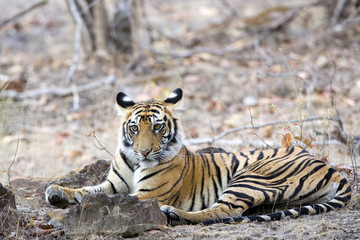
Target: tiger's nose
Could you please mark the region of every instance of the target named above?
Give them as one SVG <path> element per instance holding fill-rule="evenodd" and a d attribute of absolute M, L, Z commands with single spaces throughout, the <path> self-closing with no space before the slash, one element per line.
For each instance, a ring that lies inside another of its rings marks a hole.
<path fill-rule="evenodd" d="M 145 157 L 150 153 L 152 149 L 148 149 L 144 150 L 139 150 L 140 153 Z"/>

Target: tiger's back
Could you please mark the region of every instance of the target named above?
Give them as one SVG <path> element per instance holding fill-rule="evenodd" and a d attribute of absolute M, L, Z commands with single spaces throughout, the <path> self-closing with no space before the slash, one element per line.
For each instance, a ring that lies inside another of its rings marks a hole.
<path fill-rule="evenodd" d="M 228 152 L 214 153 L 192 153 L 183 145 L 181 124 L 176 117 L 175 110 L 182 98 L 182 89 L 176 89 L 166 100 L 162 101 L 153 100 L 145 102 L 136 103 L 123 93 L 119 93 L 117 97 L 117 103 L 124 113 L 119 135 L 118 147 L 106 181 L 98 185 L 74 189 L 57 186 L 49 186 L 45 193 L 47 202 L 52 205 L 79 202 L 87 193 L 104 192 L 109 195 L 120 193 L 126 193 L 138 196 L 140 199 L 157 198 L 162 211 L 167 216 L 170 223 L 174 224 L 203 222 L 208 223 L 250 220 L 263 221 L 267 220 L 280 219 L 286 216 L 298 216 L 302 214 L 315 214 L 329 211 L 343 207 L 349 202 L 351 195 L 351 188 L 345 177 L 335 170 L 313 156 L 303 149 L 295 147 L 269 150 L 233 153 Z M 249 217 L 242 217 L 243 213 L 255 206 L 281 204 L 299 206 L 292 209 L 266 215 Z"/>

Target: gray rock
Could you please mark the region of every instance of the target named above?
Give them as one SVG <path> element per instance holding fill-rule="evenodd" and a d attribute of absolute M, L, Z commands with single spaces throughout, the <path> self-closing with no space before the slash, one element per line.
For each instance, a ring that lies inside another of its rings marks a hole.
<path fill-rule="evenodd" d="M 27 223 L 23 216 L 18 212 L 16 208 L 15 197 L 11 190 L 6 189 L 0 182 L 0 238 L 2 238 L 2 236 L 7 236 L 13 231 L 15 231 L 18 226 L 20 227 L 24 227 Z"/>
<path fill-rule="evenodd" d="M 119 194 L 112 197 L 108 197 L 103 193 L 86 195 L 79 205 L 72 206 L 69 212 L 63 220 L 64 228 L 67 237 L 80 239 L 89 238 L 90 236 L 119 237 L 130 237 L 138 235 L 143 232 L 155 229 L 162 229 L 166 223 L 166 218 L 161 212 L 158 206 L 156 199 L 140 200 L 136 197 L 127 195 Z"/>
<path fill-rule="evenodd" d="M 9 208 L 17 209 L 16 208 L 15 197 L 13 193 L 7 189 L 0 183 L 0 209 Z"/>
<path fill-rule="evenodd" d="M 47 205 L 45 199 L 44 192 L 47 187 L 54 184 L 67 187 L 76 188 L 95 185 L 105 180 L 106 179 L 108 170 L 110 166 L 110 161 L 104 160 L 98 160 L 96 162 L 86 166 L 83 168 L 72 171 L 64 176 L 59 177 L 55 178 L 32 178 L 16 179 L 10 182 L 11 187 L 10 189 L 17 192 L 16 197 L 17 206 L 33 209 L 37 209 L 42 208 Z"/>

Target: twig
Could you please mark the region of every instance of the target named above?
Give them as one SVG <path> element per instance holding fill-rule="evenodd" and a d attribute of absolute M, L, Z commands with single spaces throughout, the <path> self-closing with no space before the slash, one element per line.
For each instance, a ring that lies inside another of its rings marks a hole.
<path fill-rule="evenodd" d="M 4 97 L 11 98 L 17 100 L 23 100 L 26 98 L 34 98 L 47 94 L 49 94 L 53 96 L 62 97 L 68 96 L 74 94 L 73 87 L 69 87 L 71 88 L 67 88 L 37 89 L 28 91 L 24 93 L 17 92 L 12 90 L 8 90 L 1 93 L 0 97 Z M 109 76 L 103 79 L 97 81 L 82 85 L 77 86 L 77 92 L 80 92 L 89 90 L 104 86 L 105 85 L 112 85 L 116 83 L 116 79 L 114 75 L 109 75 Z"/>
<path fill-rule="evenodd" d="M 67 82 L 71 82 L 78 63 L 81 43 L 81 33 L 82 29 L 83 21 L 80 14 L 77 9 L 75 2 L 75 0 L 68 0 L 71 12 L 74 18 L 76 24 L 76 28 L 74 46 L 74 51 L 72 63 L 68 72 L 66 76 L 66 80 Z"/>
<path fill-rule="evenodd" d="M 81 15 L 82 15 L 88 11 L 96 5 L 100 0 L 94 0 L 89 4 L 83 9 L 82 8 Z"/>
<path fill-rule="evenodd" d="M 267 126 L 283 124 L 287 124 L 296 123 L 300 121 L 298 120 L 291 120 L 287 121 L 277 121 L 271 122 L 264 124 L 256 126 L 247 126 L 235 128 L 230 129 L 219 134 L 212 138 L 212 142 L 214 142 L 227 135 L 231 133 L 232 133 L 248 129 L 256 129 L 263 128 Z M 331 121 L 339 121 L 335 118 L 325 117 L 310 117 L 312 118 L 308 118 L 301 120 L 302 122 L 315 121 L 320 120 L 327 119 Z"/>
<path fill-rule="evenodd" d="M 8 179 L 8 184 L 10 184 L 11 173 L 11 169 L 14 164 L 15 164 L 16 158 L 18 152 L 20 139 L 21 131 L 23 123 L 24 115 L 23 117 L 23 113 L 21 116 L 20 125 L 18 129 L 18 133 L 17 138 L 16 147 L 12 162 L 11 163 L 7 169 L 6 169 L 2 163 L 3 162 L 0 162 L 1 166 L 2 166 L 3 170 L 6 174 Z M 23 110 L 24 108 L 24 103 L 22 108 Z"/>
<path fill-rule="evenodd" d="M 336 63 L 333 58 L 330 58 L 331 62 L 333 65 L 333 70 L 332 74 L 330 78 L 330 84 L 329 82 L 330 88 L 331 106 L 331 107 L 335 109 L 337 117 L 340 130 L 344 132 L 343 125 L 343 123 L 340 117 L 339 111 L 336 106 L 335 97 L 335 90 L 333 88 L 333 81 L 335 76 L 336 70 L 337 72 L 337 67 Z"/>
<path fill-rule="evenodd" d="M 71 86 L 73 98 L 73 110 L 75 111 L 79 110 L 79 98 L 78 89 L 76 85 L 77 84 L 72 84 Z"/>
<path fill-rule="evenodd" d="M 331 18 L 331 25 L 334 26 L 337 22 L 341 13 L 342 12 L 347 1 L 348 0 L 338 0 L 333 14 Z"/>
<path fill-rule="evenodd" d="M 103 146 L 96 136 L 95 131 L 95 129 L 93 129 L 90 134 L 90 136 L 94 137 L 94 138 L 100 146 L 99 150 L 100 149 L 101 150 L 105 150 L 108 154 L 114 158 L 114 155 L 107 150 L 106 147 Z"/>
<path fill-rule="evenodd" d="M 251 120 L 251 125 L 256 136 L 257 137 L 269 148 L 273 149 L 273 147 L 272 147 L 265 142 L 258 134 L 255 129 L 253 123 L 253 118 L 250 107 L 249 110 L 249 112 Z"/>
<path fill-rule="evenodd" d="M 18 18 L 22 16 L 36 8 L 45 5 L 48 1 L 46 0 L 41 0 L 31 5 L 24 9 L 12 16 L 11 16 L 0 22 L 0 29 L 4 27 L 5 25 Z"/>

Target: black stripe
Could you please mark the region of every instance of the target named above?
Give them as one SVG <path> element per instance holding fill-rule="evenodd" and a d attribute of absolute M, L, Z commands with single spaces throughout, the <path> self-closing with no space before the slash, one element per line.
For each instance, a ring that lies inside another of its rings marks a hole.
<path fill-rule="evenodd" d="M 288 155 L 290 155 L 295 151 L 295 147 L 289 147 L 288 149 L 287 147 Z M 307 153 L 309 152 L 304 151 Z M 302 153 L 304 152 L 303 150 Z"/>
<path fill-rule="evenodd" d="M 135 171 L 135 167 L 129 160 L 124 153 L 120 150 L 120 155 L 123 160 L 129 169 L 132 170 L 133 173 Z"/>
<path fill-rule="evenodd" d="M 309 213 L 310 213 L 308 208 L 306 207 L 303 207 L 295 209 L 299 214 L 300 215 L 309 215 Z"/>
<path fill-rule="evenodd" d="M 162 187 L 167 184 L 169 183 L 167 182 L 164 183 L 154 188 L 148 189 L 140 189 L 137 191 L 145 192 L 149 192 L 154 191 Z"/>
<path fill-rule="evenodd" d="M 237 205 L 236 205 L 232 203 L 221 200 L 220 200 L 218 201 L 217 202 L 217 203 L 222 204 L 224 204 L 231 208 L 235 209 L 242 208 L 244 207 Z"/>
<path fill-rule="evenodd" d="M 143 111 L 144 110 L 140 110 L 136 112 L 135 111 L 134 115 L 137 115 Z"/>
<path fill-rule="evenodd" d="M 318 166 L 314 168 L 311 172 L 302 177 L 301 178 L 298 185 L 291 196 L 290 195 L 289 199 L 293 199 L 303 188 L 303 186 L 305 182 L 310 176 L 318 171 L 322 168 L 326 166 L 326 165 L 323 164 L 322 166 Z M 308 193 L 304 195 L 300 196 L 299 195 L 299 199 L 304 199 L 312 195 L 319 190 L 318 186 L 317 187 Z M 320 181 L 318 185 L 320 184 L 323 181 Z"/>
<path fill-rule="evenodd" d="M 326 203 L 329 204 L 332 208 L 339 209 L 343 207 L 344 207 L 344 205 L 339 203 L 331 202 Z"/>
<path fill-rule="evenodd" d="M 160 112 L 158 110 L 154 109 L 150 109 L 151 112 L 158 114 L 160 114 Z"/>
<path fill-rule="evenodd" d="M 123 181 L 126 186 L 128 190 L 128 193 L 130 193 L 130 188 L 128 184 L 121 175 L 114 167 L 113 165 L 111 169 L 112 170 L 113 170 L 117 176 L 122 180 L 120 181 Z"/>
<path fill-rule="evenodd" d="M 175 143 L 177 142 L 176 138 L 178 130 L 177 121 L 178 120 L 174 118 L 173 120 L 174 126 L 174 131 L 172 135 L 172 137 L 170 141 L 171 143 Z M 171 130 L 169 126 L 170 132 Z M 170 121 L 169 122 L 170 124 Z"/>
<path fill-rule="evenodd" d="M 168 191 L 161 194 L 155 197 L 161 197 L 168 194 L 169 193 L 175 190 L 172 190 L 180 183 L 184 176 L 188 173 L 189 169 L 189 155 L 191 155 L 191 154 L 184 146 L 185 150 L 185 166 L 183 168 L 179 178 L 177 180 Z M 174 198 L 174 194 L 171 194 L 173 195 L 169 197 L 162 200 L 162 202 L 170 202 L 169 198 L 170 199 L 172 199 Z M 177 166 L 178 165 L 174 166 L 177 167 Z M 171 169 L 175 167 L 170 168 Z"/>
<path fill-rule="evenodd" d="M 351 195 L 344 197 L 340 197 L 338 196 L 333 199 L 340 201 L 344 203 L 344 205 L 351 199 Z"/>
<path fill-rule="evenodd" d="M 205 197 L 204 193 L 205 189 L 204 187 L 205 183 L 205 168 L 204 163 L 205 165 L 204 161 L 201 165 L 202 169 L 201 167 L 201 190 L 200 188 L 202 203 L 201 210 L 206 208 L 208 207 L 206 203 L 205 205 Z"/>
<path fill-rule="evenodd" d="M 194 207 L 196 199 L 196 187 L 195 182 L 192 187 L 193 188 L 191 192 L 192 192 L 192 198 L 191 203 L 189 209 L 191 211 L 195 210 L 194 209 Z"/>
<path fill-rule="evenodd" d="M 211 177 L 213 185 L 215 196 L 216 200 L 215 198 L 216 202 L 219 198 L 218 193 L 218 189 L 215 179 L 212 177 Z"/>
<path fill-rule="evenodd" d="M 232 176 L 234 176 L 239 166 L 239 160 L 237 159 L 235 154 L 233 152 L 232 155 L 232 165 L 231 163 L 232 171 Z"/>
<path fill-rule="evenodd" d="M 335 169 L 329 168 L 329 170 L 328 172 L 312 191 L 311 191 L 306 194 L 299 197 L 299 199 L 304 199 L 312 195 L 317 192 L 330 181 L 331 177 L 336 171 Z M 311 171 L 307 176 L 309 176 L 315 173 L 320 169 L 326 166 L 323 162 L 322 164 L 323 164 L 322 166 L 318 166 Z"/>
<path fill-rule="evenodd" d="M 243 218 L 245 220 L 249 219 L 247 220 L 254 221 L 262 222 L 266 220 L 262 217 L 260 216 L 248 216 Z M 242 218 L 241 216 L 240 219 Z M 238 220 L 237 218 L 236 220 Z"/>
<path fill-rule="evenodd" d="M 237 201 L 240 200 L 243 202 L 250 208 L 254 205 L 254 198 L 244 193 L 241 193 L 230 190 L 228 190 L 223 193 L 225 194 L 230 194 L 236 196 L 237 200 L 236 198 Z"/>
<path fill-rule="evenodd" d="M 210 168 L 207 156 L 204 154 L 200 154 L 201 157 L 206 166 L 208 174 L 209 178 L 210 176 Z"/>
<path fill-rule="evenodd" d="M 219 187 L 222 188 L 222 176 L 220 168 L 217 164 L 215 160 L 213 152 L 212 154 L 211 152 L 210 156 L 216 171 L 216 176 L 219 182 Z"/>
<path fill-rule="evenodd" d="M 249 158 L 249 157 L 243 153 L 241 152 L 240 151 L 240 155 L 245 158 L 245 163 L 243 167 L 244 167 L 248 166 L 249 162 L 248 164 Z"/>
<path fill-rule="evenodd" d="M 278 153 L 278 149 L 276 149 L 272 150 L 274 151 L 273 155 L 269 158 L 274 158 L 277 154 Z"/>
<path fill-rule="evenodd" d="M 146 175 L 139 180 L 138 183 L 140 183 L 140 182 L 152 177 L 164 171 L 172 169 L 177 166 L 168 166 L 170 167 L 166 167 L 154 172 L 147 175 Z"/>
<path fill-rule="evenodd" d="M 332 211 L 334 208 L 333 206 L 332 208 L 332 204 L 328 203 L 321 203 L 323 204 L 321 205 L 326 207 L 326 212 Z"/>
<path fill-rule="evenodd" d="M 313 207 L 316 211 L 317 214 L 325 212 L 325 210 L 322 206 L 324 205 L 321 204 L 317 204 L 313 205 Z"/>
<path fill-rule="evenodd" d="M 263 193 L 265 199 L 264 202 L 265 203 L 269 202 L 269 198 L 270 199 L 268 194 L 266 193 L 268 192 L 272 193 L 274 195 L 276 194 L 276 190 L 272 190 L 268 189 L 260 188 L 246 184 L 235 184 L 230 187 L 238 187 L 242 188 L 249 189 Z"/>
<path fill-rule="evenodd" d="M 263 151 L 260 151 L 260 152 L 257 158 L 257 161 L 263 159 L 264 157 Z"/>
<path fill-rule="evenodd" d="M 117 193 L 116 189 L 113 183 L 108 179 L 106 180 L 110 183 L 113 193 L 116 194 Z"/>

